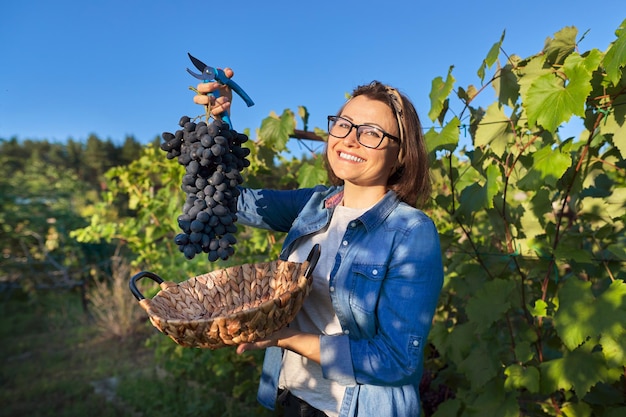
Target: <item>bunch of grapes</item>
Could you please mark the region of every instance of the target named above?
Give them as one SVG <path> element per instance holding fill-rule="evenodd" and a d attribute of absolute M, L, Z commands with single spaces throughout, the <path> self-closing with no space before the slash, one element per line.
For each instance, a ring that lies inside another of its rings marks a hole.
<path fill-rule="evenodd" d="M 179 122 L 180 129 L 174 133 L 163 132 L 161 149 L 167 152 L 167 159 L 177 158 L 179 163 L 186 168 L 181 187 L 187 196 L 181 214 L 178 218 L 178 224 L 182 232 L 175 237 L 175 242 L 188 260 L 193 258 L 198 254 L 207 252 L 209 261 L 226 260 L 234 254 L 237 214 L 237 198 L 240 193 L 238 187 L 243 181 L 241 171 L 251 164 L 246 158 L 251 150 L 240 146 L 249 139 L 245 134 L 238 133 L 230 128 L 228 124 L 218 120 L 207 123 L 202 121 L 197 123 L 184 115 Z"/>

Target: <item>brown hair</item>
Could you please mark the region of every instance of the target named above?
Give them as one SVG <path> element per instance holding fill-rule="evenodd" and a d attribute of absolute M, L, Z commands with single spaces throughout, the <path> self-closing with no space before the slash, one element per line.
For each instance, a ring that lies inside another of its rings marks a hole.
<path fill-rule="evenodd" d="M 417 112 L 409 99 L 395 89 L 376 81 L 356 87 L 352 93 L 352 98 L 362 95 L 370 99 L 379 101 L 388 105 L 396 117 L 400 134 L 400 149 L 397 164 L 387 182 L 387 186 L 397 194 L 400 199 L 410 205 L 420 207 L 426 203 L 430 197 L 431 191 L 428 156 L 421 124 Z M 324 152 L 324 156 L 328 177 L 332 185 L 342 185 L 343 181 L 336 176 L 329 165 L 326 152 Z M 344 104 L 337 114 L 343 110 Z"/>

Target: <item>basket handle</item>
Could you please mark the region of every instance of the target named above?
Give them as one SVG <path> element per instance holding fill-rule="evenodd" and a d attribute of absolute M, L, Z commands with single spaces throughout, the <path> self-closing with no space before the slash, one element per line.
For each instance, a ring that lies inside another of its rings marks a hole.
<path fill-rule="evenodd" d="M 135 297 L 139 302 L 145 298 L 141 293 L 137 287 L 136 282 L 143 277 L 147 277 L 155 281 L 159 285 L 165 281 L 157 275 L 151 272 L 147 271 L 141 271 L 135 275 L 131 278 L 129 284 L 130 290 Z"/>
<path fill-rule="evenodd" d="M 321 250 L 320 245 L 321 244 L 315 244 L 311 250 L 306 260 L 310 263 L 309 264 L 303 275 L 308 279 L 312 273 L 313 270 L 316 266 L 319 259 Z"/>

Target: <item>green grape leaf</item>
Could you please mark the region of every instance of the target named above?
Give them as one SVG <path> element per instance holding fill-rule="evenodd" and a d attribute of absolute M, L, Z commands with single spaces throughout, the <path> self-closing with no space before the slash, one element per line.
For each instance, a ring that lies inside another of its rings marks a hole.
<path fill-rule="evenodd" d="M 462 415 L 509 417 L 519 417 L 520 413 L 520 408 L 517 399 L 518 393 L 515 391 L 506 391 L 503 387 L 502 381 L 498 377 L 479 387 L 472 388 L 472 391 L 476 396 L 471 405 L 468 409 L 469 413 L 465 413 Z"/>
<path fill-rule="evenodd" d="M 515 74 L 518 74 L 518 78 L 517 82 L 519 86 L 519 90 L 523 100 L 525 101 L 532 83 L 541 76 L 547 74 L 552 74 L 552 72 L 545 63 L 545 55 L 538 55 L 526 60 L 524 66 L 516 68 L 513 70 Z"/>
<path fill-rule="evenodd" d="M 303 130 L 307 131 L 308 129 L 309 113 L 306 107 L 304 106 L 298 106 L 298 114 L 301 119 L 302 119 L 303 123 Z"/>
<path fill-rule="evenodd" d="M 580 349 L 569 352 L 565 357 L 550 360 L 539 364 L 541 376 L 540 386 L 542 393 L 549 394 L 559 390 L 568 390 L 573 389 L 580 399 L 589 391 L 591 387 L 600 382 L 604 381 L 606 374 L 606 367 L 603 356 L 600 352 L 591 353 Z"/>
<path fill-rule="evenodd" d="M 626 366 L 626 331 L 624 331 L 615 337 L 607 335 L 602 335 L 600 339 L 600 344 L 602 347 L 602 352 L 608 364 L 612 367 L 622 367 Z"/>
<path fill-rule="evenodd" d="M 514 107 L 519 97 L 520 90 L 520 86 L 518 83 L 518 79 L 514 71 L 514 64 L 509 64 L 501 68 L 500 68 L 492 83 L 493 87 L 496 92 L 499 102 L 510 107 Z M 510 57 L 509 61 L 519 61 L 519 57 L 515 56 Z"/>
<path fill-rule="evenodd" d="M 485 208 L 494 208 L 493 198 L 497 193 L 499 188 L 498 181 L 500 177 L 500 172 L 497 166 L 493 165 L 489 165 L 486 170 L 485 173 L 487 177 L 483 186 L 476 183 L 471 184 L 463 189 L 459 198 L 459 212 L 469 215 Z"/>
<path fill-rule="evenodd" d="M 480 122 L 476 131 L 474 143 L 475 146 L 489 146 L 494 153 L 499 156 L 503 155 L 505 151 L 509 148 L 511 143 L 514 142 L 515 137 L 511 129 L 510 119 L 505 114 L 502 107 L 499 103 L 495 102 L 488 107 L 486 112 Z"/>
<path fill-rule="evenodd" d="M 561 409 L 561 410 L 565 417 L 589 417 L 593 416 L 591 407 L 587 403 L 581 402 L 576 403 L 572 402 L 567 402 Z"/>
<path fill-rule="evenodd" d="M 544 300 L 538 299 L 537 301 L 536 299 L 534 306 L 528 308 L 529 311 L 533 317 L 546 317 L 547 315 L 547 304 Z"/>
<path fill-rule="evenodd" d="M 611 253 L 613 255 L 618 259 L 622 261 L 626 261 L 626 250 L 622 245 L 610 244 L 611 245 L 607 246 L 607 251 Z"/>
<path fill-rule="evenodd" d="M 556 260 L 567 262 L 574 260 L 579 263 L 593 263 L 592 255 L 589 251 L 581 249 L 580 248 L 563 244 L 560 244 L 554 251 L 554 256 Z"/>
<path fill-rule="evenodd" d="M 455 117 L 447 123 L 439 133 L 436 132 L 434 128 L 428 130 L 425 135 L 425 142 L 427 147 L 427 151 L 430 153 L 440 150 L 446 150 L 452 152 L 455 150 L 458 144 L 460 132 L 459 131 L 460 122 L 458 118 Z"/>
<path fill-rule="evenodd" d="M 474 325 L 470 323 L 465 323 L 457 325 L 449 331 L 443 324 L 435 323 L 429 336 L 436 347 L 438 351 L 442 352 L 454 362 L 456 363 L 460 362 L 469 354 L 470 350 L 474 345 L 475 331 Z"/>
<path fill-rule="evenodd" d="M 309 187 L 313 187 L 318 184 L 327 182 L 326 171 L 323 165 L 323 158 L 319 157 L 315 159 L 315 164 L 305 164 L 301 166 L 298 170 L 298 175 L 297 175 L 299 187 L 305 188 Z"/>
<path fill-rule="evenodd" d="M 613 281 L 607 289 L 597 297 L 592 294 L 591 287 L 592 283 L 573 278 L 567 280 L 559 291 L 558 296 L 559 307 L 554 316 L 554 326 L 566 347 L 572 350 L 586 341 L 589 337 L 594 338 L 604 334 L 614 337 L 621 334 L 626 318 L 626 284 L 620 280 Z"/>
<path fill-rule="evenodd" d="M 442 110 L 444 110 L 444 103 L 452 90 L 455 80 L 452 73 L 454 66 L 450 66 L 448 72 L 445 83 L 441 77 L 436 77 L 432 82 L 431 87 L 431 91 L 429 95 L 431 102 L 431 108 L 428 115 L 432 122 L 436 120 L 440 117 Z"/>
<path fill-rule="evenodd" d="M 621 69 L 626 65 L 626 20 L 624 20 L 616 31 L 618 37 L 616 41 L 614 41 L 605 54 L 603 61 L 603 65 L 606 71 L 608 80 L 614 85 L 618 84 L 622 75 Z"/>
<path fill-rule="evenodd" d="M 597 127 L 598 129 L 598 136 L 601 137 L 610 135 L 611 141 L 620 153 L 622 158 L 626 158 L 626 96 L 621 94 L 612 99 L 611 107 L 610 107 Z"/>
<path fill-rule="evenodd" d="M 500 49 L 504 40 L 505 34 L 504 30 L 499 41 L 493 44 L 488 53 L 477 72 L 482 84 L 484 80 L 485 74 L 485 69 L 490 67 L 496 62 L 499 55 Z"/>
<path fill-rule="evenodd" d="M 571 158 L 568 154 L 555 150 L 548 146 L 544 146 L 532 154 L 533 166 L 529 173 L 540 174 L 534 179 L 540 183 L 537 186 L 544 184 L 554 187 L 557 181 L 564 174 L 571 164 Z M 520 182 L 524 182 L 527 178 L 523 178 Z"/>
<path fill-rule="evenodd" d="M 457 417 L 462 404 L 459 399 L 453 398 L 454 399 L 449 399 L 438 405 L 436 411 L 433 415 L 433 417 Z"/>
<path fill-rule="evenodd" d="M 562 73 L 549 73 L 539 76 L 533 81 L 528 89 L 524 104 L 527 114 L 529 125 L 539 124 L 552 133 L 561 123 L 566 122 L 574 115 L 584 116 L 584 103 L 592 88 L 590 81 L 594 70 L 598 67 L 601 57 L 600 52 L 596 50 L 591 52 L 584 58 L 575 53 L 566 58 Z"/>
<path fill-rule="evenodd" d="M 519 362 L 524 363 L 532 360 L 535 356 L 536 352 L 533 346 L 528 342 L 521 341 L 516 343 L 514 353 L 515 351 L 515 357 Z"/>
<path fill-rule="evenodd" d="M 546 39 L 545 46 L 544 44 L 543 52 L 551 64 L 560 64 L 563 60 L 566 57 L 576 49 L 576 38 L 578 31 L 576 27 L 570 26 L 571 27 L 566 27 L 560 30 L 554 35 L 554 39 L 550 38 Z"/>
<path fill-rule="evenodd" d="M 473 348 L 468 356 L 460 363 L 458 365 L 459 370 L 464 373 L 466 377 L 469 381 L 473 389 L 477 390 L 485 385 L 488 381 L 497 376 L 500 370 L 500 363 L 497 356 L 493 354 L 493 349 L 489 349 L 483 344 L 479 344 Z"/>
<path fill-rule="evenodd" d="M 606 407 L 606 411 L 603 413 L 602 417 L 622 417 L 626 415 L 626 406 L 621 406 L 617 407 Z"/>
<path fill-rule="evenodd" d="M 623 159 L 626 159 L 626 123 L 622 122 L 622 124 L 617 126 L 614 131 L 614 133 L 612 137 L 612 141 L 614 145 L 619 151 Z"/>
<path fill-rule="evenodd" d="M 271 147 L 274 151 L 279 152 L 284 151 L 290 136 L 294 131 L 296 124 L 293 112 L 287 108 L 279 118 L 274 112 L 268 117 L 263 120 L 258 133 L 260 138 L 266 145 Z"/>
<path fill-rule="evenodd" d="M 506 377 L 505 384 L 505 388 L 510 390 L 525 389 L 532 393 L 538 393 L 540 386 L 540 375 L 538 369 L 532 366 L 524 367 L 517 364 L 512 364 L 507 367 L 504 372 Z"/>
<path fill-rule="evenodd" d="M 510 307 L 509 296 L 515 287 L 515 282 L 497 279 L 486 283 L 467 302 L 466 312 L 469 320 L 476 326 L 477 331 L 482 332 L 491 326 L 496 320 L 501 320 L 504 314 Z"/>
<path fill-rule="evenodd" d="M 604 205 L 607 212 L 611 219 L 615 219 L 619 218 L 623 216 L 626 210 L 626 187 L 622 187 L 620 188 L 616 188 L 612 190 L 612 194 L 604 199 Z"/>

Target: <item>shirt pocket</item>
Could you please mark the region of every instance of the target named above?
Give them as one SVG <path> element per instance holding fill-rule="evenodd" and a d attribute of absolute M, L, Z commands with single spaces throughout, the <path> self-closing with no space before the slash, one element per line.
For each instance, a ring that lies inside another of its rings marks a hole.
<path fill-rule="evenodd" d="M 362 313 L 370 314 L 374 314 L 378 303 L 380 291 L 386 272 L 386 266 L 379 264 L 353 264 L 351 268 L 351 277 L 353 283 L 350 295 L 350 304 L 352 308 L 357 310 Z"/>

